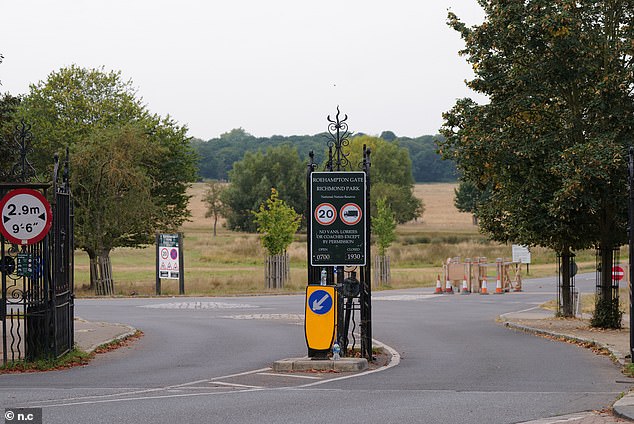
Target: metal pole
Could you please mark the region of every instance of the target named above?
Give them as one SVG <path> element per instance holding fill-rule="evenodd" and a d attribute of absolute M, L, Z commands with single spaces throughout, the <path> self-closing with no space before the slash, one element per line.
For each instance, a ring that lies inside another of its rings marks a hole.
<path fill-rule="evenodd" d="M 634 147 L 629 147 L 628 168 L 628 187 L 629 191 L 628 214 L 628 226 L 629 248 L 629 257 L 628 261 L 629 265 L 629 296 L 630 306 L 629 310 L 630 318 L 630 352 L 631 358 L 634 358 L 634 323 L 633 308 L 632 304 L 634 300 L 633 297 L 632 284 L 634 280 L 634 257 L 633 259 L 634 251 L 634 176 Z"/>
<path fill-rule="evenodd" d="M 160 234 L 156 232 L 156 256 L 155 254 L 156 262 L 156 278 L 155 291 L 156 295 L 161 295 L 161 281 L 159 271 L 160 267 L 159 254 Z"/>
<path fill-rule="evenodd" d="M 185 295 L 184 276 L 184 252 L 183 237 L 183 233 L 179 231 L 178 236 L 179 258 L 179 295 Z"/>

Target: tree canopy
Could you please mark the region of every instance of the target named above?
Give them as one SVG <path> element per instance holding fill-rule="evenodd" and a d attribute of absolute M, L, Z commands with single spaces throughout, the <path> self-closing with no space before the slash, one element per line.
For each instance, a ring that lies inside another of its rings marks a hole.
<path fill-rule="evenodd" d="M 235 162 L 241 160 L 246 152 L 260 150 L 264 151 L 270 147 L 277 147 L 283 145 L 291 145 L 296 148 L 303 161 L 311 150 L 315 153 L 315 159 L 316 163 L 322 163 L 327 153 L 324 147 L 327 139 L 326 134 L 282 136 L 276 135 L 269 137 L 255 137 L 239 127 L 207 141 L 194 140 L 193 145 L 199 155 L 200 178 L 224 180 L 228 179 L 228 172 L 232 169 Z M 443 137 L 427 135 L 415 138 L 398 137 L 391 131 L 383 131 L 380 137 L 389 142 L 397 142 L 399 146 L 407 148 L 412 164 L 412 174 L 416 182 L 451 182 L 456 180 L 455 164 L 450 160 L 441 160 L 441 156 L 437 152 L 436 140 Z"/>
<path fill-rule="evenodd" d="M 362 162 L 363 144 L 371 149 L 371 181 L 370 196 L 372 217 L 377 215 L 376 200 L 383 197 L 393 212 L 398 223 L 404 223 L 422 215 L 424 208 L 421 200 L 415 197 L 413 193 L 413 187 L 412 164 L 407 149 L 400 147 L 397 142 L 388 142 L 380 138 L 365 135 L 353 137 L 345 151 L 349 154 L 348 159 L 353 166 Z"/>
<path fill-rule="evenodd" d="M 265 202 L 261 204 L 258 210 L 253 212 L 258 231 L 261 235 L 261 242 L 263 246 L 267 251 L 269 255 L 279 255 L 286 252 L 287 249 L 293 241 L 295 232 L 298 230 L 301 220 L 301 216 L 295 212 L 292 208 L 279 198 L 277 190 L 272 187 L 270 196 Z"/>
<path fill-rule="evenodd" d="M 498 241 L 550 247 L 564 255 L 573 250 L 596 246 L 608 251 L 625 241 L 626 204 L 625 159 L 634 124 L 634 44 L 634 0 L 612 1 L 533 0 L 518 2 L 479 0 L 487 16 L 482 24 L 469 28 L 453 14 L 449 13 L 449 25 L 460 33 L 466 45 L 462 53 L 472 65 L 476 77 L 467 83 L 469 87 L 488 96 L 490 103 L 480 105 L 469 99 L 461 99 L 444 117 L 442 132 L 446 139 L 440 143 L 444 156 L 455 160 L 464 180 L 472 182 L 480 191 L 490 188 L 490 198 L 479 208 L 480 227 Z M 608 284 L 611 274 L 607 268 L 602 270 L 603 283 Z M 601 266 L 609 267 L 611 257 L 604 257 Z"/>
<path fill-rule="evenodd" d="M 247 152 L 242 160 L 235 163 L 233 169 L 229 172 L 230 184 L 222 195 L 222 201 L 227 207 L 226 215 L 228 228 L 235 230 L 255 232 L 256 226 L 252 212 L 259 210 L 260 206 L 268 199 L 271 192 L 271 188 L 275 188 L 281 199 L 297 212 L 303 214 L 306 207 L 306 190 L 305 186 L 306 174 L 306 165 L 300 159 L 296 149 L 287 145 L 272 147 L 265 151 Z"/>
<path fill-rule="evenodd" d="M 138 95 L 131 81 L 124 81 L 120 72 L 83 68 L 73 65 L 50 74 L 46 80 L 30 86 L 30 90 L 16 109 L 15 119 L 23 119 L 32 125 L 34 155 L 31 160 L 41 174 L 47 171 L 54 154 L 69 146 L 71 154 L 71 173 L 77 186 L 78 208 L 75 230 L 77 246 L 87 251 L 93 262 L 100 255 L 105 255 L 105 262 L 109 262 L 109 253 L 112 248 L 127 246 L 138 246 L 152 242 L 155 230 L 174 231 L 188 218 L 186 189 L 196 175 L 196 157 L 190 146 L 186 127 L 180 126 L 170 118 L 150 113 Z M 100 222 L 92 222 L 89 217 L 95 213 L 101 213 Z M 136 217 L 128 215 L 133 210 Z M 121 203 L 123 198 L 131 201 Z M 120 220 L 125 217 L 125 225 Z"/>

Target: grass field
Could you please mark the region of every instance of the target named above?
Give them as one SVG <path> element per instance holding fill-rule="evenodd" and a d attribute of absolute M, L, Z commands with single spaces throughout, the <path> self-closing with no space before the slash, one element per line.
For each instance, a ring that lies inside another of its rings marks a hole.
<path fill-rule="evenodd" d="M 453 205 L 455 184 L 416 184 L 415 195 L 423 199 L 425 212 L 422 218 L 397 227 L 398 239 L 388 251 L 392 265 L 392 288 L 433 286 L 442 264 L 448 257 L 474 258 L 485 257 L 492 261 L 499 257 L 511 257 L 511 247 L 487 241 L 472 223 L 470 214 L 458 212 Z M 187 294 L 222 295 L 264 293 L 264 251 L 260 246 L 257 235 L 228 231 L 219 221 L 217 238 L 212 236 L 213 221 L 205 216 L 205 204 L 201 201 L 206 190 L 204 183 L 195 183 L 190 190 L 191 198 L 190 207 L 192 218 L 180 228 L 184 233 L 185 289 Z M 117 249 L 111 253 L 116 293 L 122 295 L 150 295 L 154 293 L 155 279 L 155 246 L 139 249 Z M 283 291 L 288 292 L 303 291 L 306 285 L 306 234 L 298 234 L 288 251 L 291 259 L 291 281 Z M 554 254 L 549 249 L 532 249 L 531 277 L 556 274 Z M 92 295 L 87 289 L 89 281 L 88 256 L 82 252 L 76 252 L 75 278 L 78 295 Z M 593 252 L 580 252 L 577 257 L 581 270 L 590 270 L 594 265 Z M 177 280 L 162 280 L 162 293 L 168 295 L 178 294 Z"/>

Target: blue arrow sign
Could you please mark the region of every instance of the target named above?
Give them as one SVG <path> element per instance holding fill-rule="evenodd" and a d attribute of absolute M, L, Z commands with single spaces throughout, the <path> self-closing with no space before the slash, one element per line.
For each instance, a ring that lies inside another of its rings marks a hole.
<path fill-rule="evenodd" d="M 308 305 L 312 312 L 321 315 L 328 313 L 331 309 L 333 305 L 333 300 L 330 294 L 323 290 L 315 290 L 310 296 L 308 300 Z"/>

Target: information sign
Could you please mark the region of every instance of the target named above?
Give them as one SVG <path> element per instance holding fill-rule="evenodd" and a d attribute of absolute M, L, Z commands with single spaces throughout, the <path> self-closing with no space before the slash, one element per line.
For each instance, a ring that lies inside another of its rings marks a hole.
<path fill-rule="evenodd" d="M 158 259 L 159 269 L 158 268 L 159 278 L 166 279 L 179 279 L 179 234 L 159 234 L 158 241 L 159 239 L 158 249 L 159 255 Z"/>
<path fill-rule="evenodd" d="M 48 233 L 52 225 L 52 210 L 50 204 L 41 192 L 33 189 L 22 188 L 9 191 L 0 201 L 0 208 L 1 220 L 0 231 L 5 238 L 14 244 L 25 245 L 35 244 L 42 240 Z"/>
<path fill-rule="evenodd" d="M 312 172 L 311 177 L 311 209 L 312 213 L 311 250 L 311 266 L 326 266 L 359 265 L 363 267 L 366 263 L 366 213 L 365 209 L 366 195 L 366 178 L 364 172 Z"/>
<path fill-rule="evenodd" d="M 513 262 L 516 263 L 527 264 L 531 264 L 531 254 L 529 249 L 527 246 L 519 245 L 512 245 L 512 252 Z"/>

